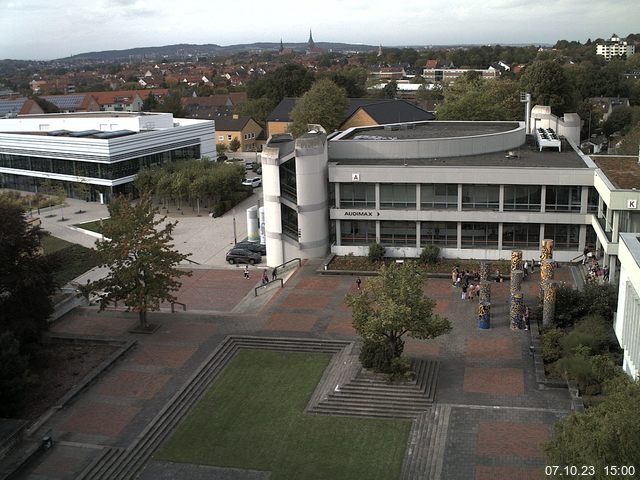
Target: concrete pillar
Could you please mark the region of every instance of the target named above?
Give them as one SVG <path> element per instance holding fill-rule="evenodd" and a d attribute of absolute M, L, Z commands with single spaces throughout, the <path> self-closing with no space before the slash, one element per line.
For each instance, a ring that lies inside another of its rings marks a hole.
<path fill-rule="evenodd" d="M 498 245 L 497 247 L 499 252 L 501 252 L 503 248 L 502 242 L 503 238 L 503 223 L 498 223 Z"/>
<path fill-rule="evenodd" d="M 501 184 L 499 187 L 499 212 L 503 212 L 504 210 L 504 185 Z"/>
<path fill-rule="evenodd" d="M 620 211 L 616 210 L 614 212 L 613 210 L 612 221 L 612 236 L 611 241 L 615 243 L 618 243 L 619 224 L 620 222 Z"/>
<path fill-rule="evenodd" d="M 334 185 L 335 205 L 336 208 L 341 208 L 340 203 L 340 183 L 338 182 L 337 181 Z"/>
<path fill-rule="evenodd" d="M 521 250 L 512 250 L 511 255 L 511 265 L 510 269 L 513 273 L 514 270 L 520 270 L 522 269 L 522 265 L 523 253 Z"/>
<path fill-rule="evenodd" d="M 540 267 L 540 274 L 542 287 L 544 288 L 544 282 L 546 281 L 553 280 L 554 276 L 554 262 L 549 259 L 542 259 Z"/>
<path fill-rule="evenodd" d="M 380 185 L 381 184 L 377 183 L 375 185 L 375 206 L 376 210 L 380 210 Z"/>
<path fill-rule="evenodd" d="M 331 220 L 331 221 L 335 222 L 336 243 L 337 246 L 341 246 L 341 221 L 339 220 Z"/>
<path fill-rule="evenodd" d="M 478 328 L 483 329 L 490 329 L 490 306 L 491 306 L 490 302 L 480 301 L 478 308 Z"/>
<path fill-rule="evenodd" d="M 524 270 L 511 270 L 510 287 L 510 291 L 512 295 L 516 293 L 520 293 L 522 290 L 522 285 L 524 274 Z"/>
<path fill-rule="evenodd" d="M 462 184 L 458 184 L 458 196 L 457 201 L 458 199 L 457 211 L 462 211 L 462 193 L 463 187 L 462 189 Z"/>
<path fill-rule="evenodd" d="M 461 250 L 462 246 L 461 245 L 462 225 L 461 221 L 460 223 L 459 221 L 457 224 L 457 249 L 460 250 Z"/>
<path fill-rule="evenodd" d="M 420 248 L 421 244 L 421 223 L 422 222 L 418 221 L 416 223 L 416 248 Z"/>
<path fill-rule="evenodd" d="M 489 303 L 491 300 L 491 282 L 487 280 L 482 280 L 480 283 L 480 302 L 484 302 Z"/>
<path fill-rule="evenodd" d="M 541 249 L 541 260 L 544 259 L 552 259 L 553 257 L 553 251 L 554 241 L 551 239 L 543 239 Z"/>
<path fill-rule="evenodd" d="M 543 326 L 547 326 L 553 323 L 555 315 L 556 297 L 557 286 L 561 282 L 553 281 L 547 281 L 543 283 L 544 294 L 543 292 Z"/>
<path fill-rule="evenodd" d="M 267 259 L 268 266 L 273 267 L 284 263 L 284 248 L 282 232 L 281 209 L 280 199 L 279 150 L 278 146 L 274 147 L 265 146 L 261 155 L 263 192 L 263 198 L 265 217 L 265 227 L 266 247 L 268 252 Z"/>
<path fill-rule="evenodd" d="M 581 196 L 581 201 L 580 214 L 587 214 L 588 210 L 588 198 L 589 188 L 588 186 L 584 186 L 582 187 Z"/>
<path fill-rule="evenodd" d="M 613 229 L 611 227 L 612 225 L 612 215 L 613 211 L 609 207 L 606 212 L 605 223 L 605 232 L 609 232 Z"/>
<path fill-rule="evenodd" d="M 546 209 L 546 186 L 543 185 L 541 188 L 541 212 L 544 213 Z M 543 238 L 542 233 L 541 231 L 541 237 L 539 238 Z"/>

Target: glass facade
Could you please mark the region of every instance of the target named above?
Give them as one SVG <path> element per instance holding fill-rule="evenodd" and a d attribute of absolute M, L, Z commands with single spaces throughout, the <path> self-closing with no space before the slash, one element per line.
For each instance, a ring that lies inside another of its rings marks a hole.
<path fill-rule="evenodd" d="M 376 221 L 347 221 L 343 220 L 340 221 L 341 235 L 341 245 L 367 245 L 376 242 Z"/>
<path fill-rule="evenodd" d="M 375 184 L 369 183 L 342 183 L 340 186 L 340 208 L 352 208 L 356 207 L 365 208 L 375 208 L 376 204 L 375 193 Z"/>
<path fill-rule="evenodd" d="M 420 231 L 420 246 L 423 247 L 427 245 L 434 245 L 457 248 L 457 222 L 421 222 Z"/>
<path fill-rule="evenodd" d="M 457 210 L 458 204 L 458 184 L 424 184 L 420 186 L 421 190 L 421 199 L 420 201 L 421 209 L 452 209 Z"/>
<path fill-rule="evenodd" d="M 541 211 L 541 186 L 514 186 L 506 185 L 504 188 L 504 202 L 503 207 L 504 211 Z"/>
<path fill-rule="evenodd" d="M 282 228 L 283 234 L 298 241 L 298 215 L 296 211 L 286 205 L 281 204 L 281 214 Z"/>
<path fill-rule="evenodd" d="M 545 211 L 555 211 L 560 212 L 564 211 L 571 212 L 579 212 L 581 204 L 581 193 L 582 187 L 578 186 L 546 186 L 546 194 Z"/>
<path fill-rule="evenodd" d="M 279 177 L 282 196 L 296 202 L 297 200 L 297 188 L 296 171 L 295 158 L 292 158 L 281 165 L 279 169 Z"/>
<path fill-rule="evenodd" d="M 380 205 L 381 209 L 416 209 L 416 184 L 380 184 Z"/>
<path fill-rule="evenodd" d="M 552 224 L 545 224 L 544 233 L 545 238 L 554 240 L 554 249 L 563 250 L 577 250 L 579 245 L 579 233 L 580 225 Z"/>
<path fill-rule="evenodd" d="M 493 210 L 497 211 L 499 208 L 499 203 L 500 189 L 498 185 L 462 185 L 462 210 Z"/>
<path fill-rule="evenodd" d="M 416 223 L 407 221 L 380 221 L 380 244 L 387 246 L 416 246 Z"/>
<path fill-rule="evenodd" d="M 599 195 L 595 187 L 588 187 L 588 197 L 587 212 L 597 214 L 598 208 L 599 199 Z"/>
<path fill-rule="evenodd" d="M 498 223 L 462 223 L 462 228 L 461 243 L 462 248 L 490 248 L 495 249 L 498 245 Z"/>
<path fill-rule="evenodd" d="M 502 245 L 503 249 L 514 248 L 519 248 L 538 249 L 540 245 L 540 224 L 535 224 L 523 223 L 519 224 L 515 223 L 503 223 Z"/>

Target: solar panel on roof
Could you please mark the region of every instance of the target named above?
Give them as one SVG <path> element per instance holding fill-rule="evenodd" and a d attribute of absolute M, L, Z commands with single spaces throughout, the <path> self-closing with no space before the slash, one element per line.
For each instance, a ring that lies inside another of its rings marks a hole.
<path fill-rule="evenodd" d="M 70 133 L 68 130 L 61 129 L 63 130 L 57 130 L 48 132 L 47 135 L 50 136 L 64 136 Z"/>
<path fill-rule="evenodd" d="M 85 95 L 64 95 L 60 96 L 48 96 L 42 97 L 46 100 L 55 105 L 59 108 L 66 109 L 70 108 L 79 107 L 82 103 L 84 99 Z"/>
<path fill-rule="evenodd" d="M 11 113 L 18 113 L 27 99 L 23 99 L 13 100 L 0 100 L 0 116 L 4 116 Z"/>
<path fill-rule="evenodd" d="M 103 139 L 107 139 L 116 138 L 129 135 L 136 133 L 136 132 L 128 130 L 118 130 L 114 131 L 102 132 L 94 135 L 94 138 Z"/>
<path fill-rule="evenodd" d="M 73 132 L 69 133 L 70 138 L 71 137 L 86 137 L 101 133 L 99 130 L 92 129 L 94 130 L 89 130 Z"/>

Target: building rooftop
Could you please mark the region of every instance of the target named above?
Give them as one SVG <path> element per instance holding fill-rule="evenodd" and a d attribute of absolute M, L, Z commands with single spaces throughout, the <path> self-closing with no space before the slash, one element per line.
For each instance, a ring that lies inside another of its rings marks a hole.
<path fill-rule="evenodd" d="M 599 168 L 603 171 L 606 176 L 617 189 L 640 189 L 640 165 L 638 156 L 619 156 L 597 155 L 591 155 L 591 157 Z"/>
<path fill-rule="evenodd" d="M 503 133 L 519 128 L 519 122 L 469 122 L 461 121 L 457 122 L 439 121 L 406 124 L 397 124 L 366 127 L 360 127 L 339 136 L 339 140 L 391 140 L 414 139 L 430 139 L 464 137 Z"/>

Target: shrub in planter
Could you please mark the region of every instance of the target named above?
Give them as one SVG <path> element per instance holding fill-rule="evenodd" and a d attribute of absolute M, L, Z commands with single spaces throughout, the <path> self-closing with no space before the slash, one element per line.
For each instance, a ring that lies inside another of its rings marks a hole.
<path fill-rule="evenodd" d="M 359 358 L 364 368 L 372 369 L 377 372 L 388 373 L 393 373 L 392 365 L 394 360 L 399 357 L 394 357 L 392 350 L 387 342 L 383 342 L 365 341 L 362 345 Z M 397 347 L 399 353 L 397 354 L 401 355 L 404 345 L 404 341 L 401 340 L 399 345 Z M 400 365 L 396 363 L 396 369 Z"/>
<path fill-rule="evenodd" d="M 595 315 L 591 315 L 578 322 L 573 330 L 560 340 L 561 345 L 565 355 L 571 355 L 578 346 L 587 346 L 592 354 L 598 354 L 607 351 L 610 340 L 611 327 L 605 320 Z"/>
<path fill-rule="evenodd" d="M 435 245 L 426 245 L 422 250 L 419 258 L 421 263 L 426 265 L 427 264 L 434 264 L 438 262 L 440 254 L 440 248 Z"/>
<path fill-rule="evenodd" d="M 551 328 L 544 331 L 541 335 L 540 340 L 542 355 L 545 363 L 552 363 L 558 360 L 561 356 L 563 350 L 560 341 L 565 337 L 565 333 L 561 330 L 557 328 Z"/>
<path fill-rule="evenodd" d="M 373 243 L 369 246 L 368 259 L 373 262 L 378 262 L 383 261 L 385 254 L 385 247 L 378 243 Z"/>

